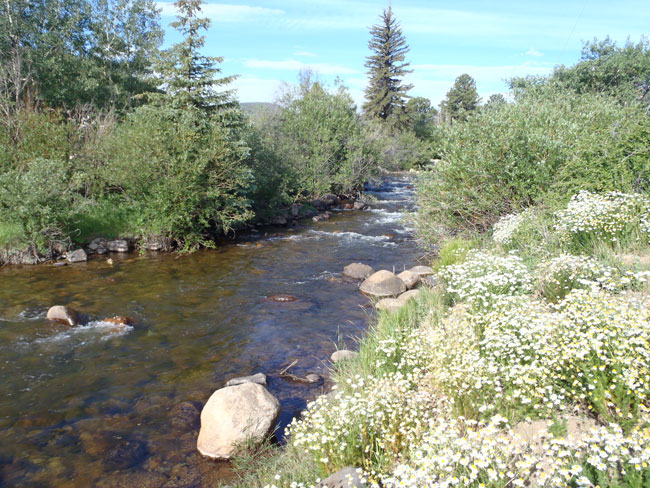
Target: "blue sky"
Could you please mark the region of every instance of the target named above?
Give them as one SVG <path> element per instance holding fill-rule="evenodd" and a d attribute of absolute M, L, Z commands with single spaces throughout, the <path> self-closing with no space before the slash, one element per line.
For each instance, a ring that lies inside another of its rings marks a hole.
<path fill-rule="evenodd" d="M 589 0 L 569 1 L 453 1 L 392 0 L 392 8 L 410 48 L 407 58 L 414 72 L 406 79 L 415 86 L 409 94 L 428 98 L 437 106 L 458 76 L 466 72 L 476 80 L 479 93 L 485 100 L 491 93 L 506 93 L 504 80 L 513 76 L 547 74 L 558 64 L 572 65 L 579 59 L 583 41 L 608 36 L 622 44 L 629 37 L 633 42 L 650 33 L 650 1 Z M 362 103 L 366 77 L 365 59 L 368 54 L 369 27 L 379 22 L 379 16 L 388 1 L 354 0 L 250 0 L 241 2 L 230 0 L 226 3 L 209 2 L 204 5 L 203 14 L 213 22 L 206 34 L 205 54 L 225 57 L 221 67 L 225 75 L 237 74 L 239 78 L 233 85 L 241 102 L 273 102 L 283 82 L 295 83 L 300 69 L 311 68 L 322 81 L 331 84 L 337 76 L 342 79 L 357 103 Z M 158 2 L 166 32 L 165 45 L 179 41 L 179 35 L 167 25 L 174 19 L 173 2 Z"/>

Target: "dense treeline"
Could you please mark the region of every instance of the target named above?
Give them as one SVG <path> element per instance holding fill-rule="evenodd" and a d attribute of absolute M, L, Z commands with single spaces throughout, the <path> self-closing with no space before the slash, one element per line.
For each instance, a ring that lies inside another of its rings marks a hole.
<path fill-rule="evenodd" d="M 29 248 L 35 255 L 86 243 L 95 237 L 131 237 L 139 241 L 161 236 L 182 250 L 212 244 L 214 238 L 257 221 L 268 221 L 297 201 L 307 201 L 325 193 L 352 194 L 381 166 L 391 169 L 417 166 L 428 160 L 433 121 L 428 101 L 408 104 L 409 126 L 401 129 L 361 116 L 344 86 L 327 87 L 304 72 L 297 87 L 287 89 L 274 110 L 251 117 L 242 111 L 228 84 L 233 80 L 220 74 L 222 59 L 201 54 L 208 20 L 201 17 L 201 0 L 180 0 L 175 4 L 179 14 L 174 26 L 184 39 L 164 52 L 159 50 L 162 39 L 159 14 L 152 0 L 18 0 L 0 5 L 0 247 Z"/>
<path fill-rule="evenodd" d="M 620 47 L 608 39 L 585 44 L 581 61 L 572 67 L 557 67 L 550 76 L 511 79 L 512 103 L 496 97 L 486 104 L 473 110 L 449 125 L 439 127 L 442 160 L 420 179 L 418 226 L 420 237 L 429 246 L 454 233 L 489 229 L 500 216 L 538 205 L 557 208 L 566 204 L 569 198 L 580 190 L 636 192 L 648 192 L 650 183 L 650 45 L 646 39 Z"/>

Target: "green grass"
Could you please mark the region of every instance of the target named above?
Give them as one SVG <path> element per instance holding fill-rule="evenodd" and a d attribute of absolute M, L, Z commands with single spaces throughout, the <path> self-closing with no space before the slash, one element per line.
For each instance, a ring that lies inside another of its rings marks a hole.
<path fill-rule="evenodd" d="M 137 210 L 119 198 L 115 197 L 98 201 L 86 207 L 83 211 L 79 213 L 69 231 L 74 241 L 81 244 L 87 243 L 97 237 L 112 238 L 139 235 L 142 225 Z"/>
<path fill-rule="evenodd" d="M 26 237 L 25 237 L 22 226 L 18 224 L 6 222 L 0 222 L 0 247 L 24 247 L 27 243 Z"/>

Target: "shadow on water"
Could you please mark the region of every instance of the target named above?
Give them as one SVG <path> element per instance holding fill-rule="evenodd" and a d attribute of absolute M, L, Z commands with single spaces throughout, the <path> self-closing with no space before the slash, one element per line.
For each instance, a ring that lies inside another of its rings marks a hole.
<path fill-rule="evenodd" d="M 229 476 L 228 465 L 204 460 L 196 451 L 199 411 L 212 392 L 233 377 L 263 372 L 269 375 L 269 388 L 282 405 L 279 434 L 309 401 L 328 388 L 328 384 L 312 387 L 286 381 L 277 374 L 294 360 L 299 360 L 291 372 L 296 375 L 315 373 L 328 376 L 328 358 L 340 342 L 352 348 L 369 321 L 368 301 L 356 290 L 357 285 L 340 280 L 341 269 L 350 262 L 364 262 L 378 269 L 411 267 L 419 253 L 401 218 L 414 205 L 408 178 L 389 178 L 366 192 L 378 199 L 369 211 L 338 211 L 330 220 L 317 223 L 307 221 L 294 228 L 263 230 L 238 242 L 188 255 L 148 254 L 111 255 L 115 265 L 109 265 L 103 257 L 67 267 L 0 268 L 0 486 L 48 487 L 129 486 L 211 486 Z M 73 328 L 55 325 L 44 319 L 49 306 L 56 304 L 68 305 L 90 315 L 89 323 Z M 117 315 L 132 316 L 136 322 L 132 329 L 117 331 L 100 320 Z M 266 298 L 279 294 L 295 295 L 297 301 L 277 303 Z"/>

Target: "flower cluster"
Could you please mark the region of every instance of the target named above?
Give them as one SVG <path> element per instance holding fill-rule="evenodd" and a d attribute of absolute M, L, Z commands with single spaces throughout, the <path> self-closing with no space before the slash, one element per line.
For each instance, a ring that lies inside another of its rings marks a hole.
<path fill-rule="evenodd" d="M 458 413 L 486 418 L 500 412 L 517 412 L 517 416 L 543 417 L 570 410 L 580 405 L 606 419 L 627 419 L 639 405 L 650 402 L 650 310 L 624 296 L 612 296 L 587 290 L 575 290 L 555 307 L 526 297 L 513 297 L 497 302 L 491 310 L 479 313 L 464 312 L 454 313 L 440 326 L 428 328 L 427 335 L 431 352 L 430 366 L 436 373 L 434 381 L 449 396 Z"/>
<path fill-rule="evenodd" d="M 564 298 L 572 289 L 581 288 L 596 288 L 601 286 L 607 289 L 613 289 L 619 283 L 617 270 L 603 265 L 593 258 L 586 256 L 576 256 L 564 254 L 542 262 L 537 267 L 536 272 L 540 289 L 543 296 L 553 301 Z"/>
<path fill-rule="evenodd" d="M 519 229 L 521 225 L 529 215 L 529 211 L 525 211 L 514 214 L 510 214 L 502 217 L 499 221 L 494 224 L 493 229 L 493 240 L 497 243 L 503 245 L 507 245 L 511 243 L 516 233 Z"/>
<path fill-rule="evenodd" d="M 523 262 L 521 258 L 513 254 L 506 256 L 498 256 L 482 252 L 476 252 L 471 254 L 465 262 L 443 267 L 439 270 L 439 276 L 446 282 L 446 291 L 459 300 L 478 308 L 487 308 L 496 300 L 503 296 L 512 296 L 533 293 L 533 277 Z"/>
<path fill-rule="evenodd" d="M 565 210 L 561 210 L 555 214 L 556 220 L 555 228 L 559 231 L 571 235 L 589 235 L 603 240 L 612 241 L 617 241 L 626 230 L 634 226 L 645 226 L 647 232 L 647 225 L 641 223 L 647 221 L 647 217 L 650 212 L 650 199 L 640 194 L 629 194 L 617 192 L 612 192 L 604 194 L 597 194 L 586 191 L 582 191 L 572 197 Z"/>

